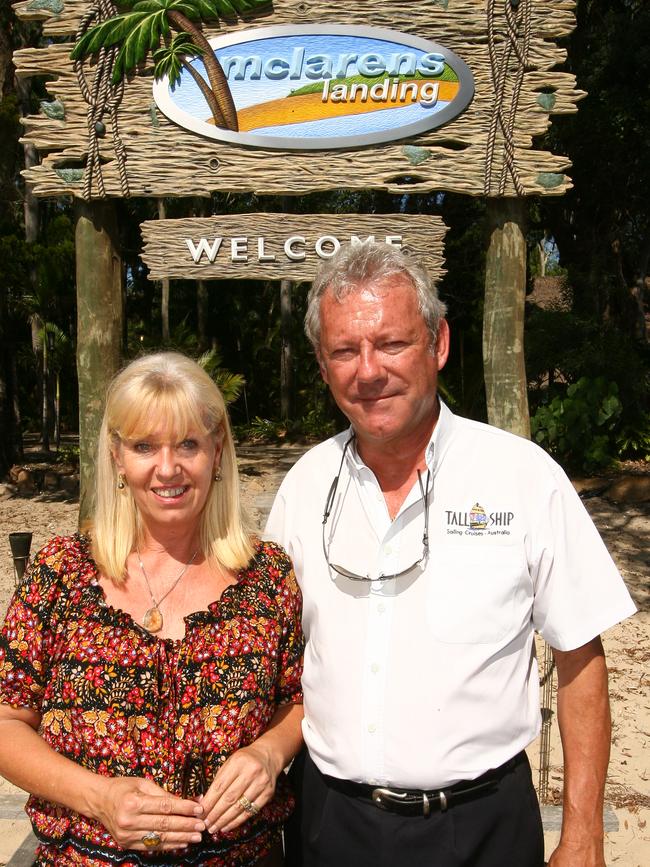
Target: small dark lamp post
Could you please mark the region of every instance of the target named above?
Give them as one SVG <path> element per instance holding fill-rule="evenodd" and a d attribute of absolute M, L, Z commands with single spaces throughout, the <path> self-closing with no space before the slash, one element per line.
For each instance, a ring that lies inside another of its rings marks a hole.
<path fill-rule="evenodd" d="M 32 532 L 13 532 L 9 534 L 9 541 L 12 554 L 15 578 L 15 583 L 18 584 L 21 580 L 26 570 L 28 564 L 32 538 Z"/>

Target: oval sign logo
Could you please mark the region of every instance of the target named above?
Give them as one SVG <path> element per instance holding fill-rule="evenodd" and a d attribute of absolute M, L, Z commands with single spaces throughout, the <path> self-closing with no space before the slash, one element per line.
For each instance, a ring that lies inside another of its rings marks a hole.
<path fill-rule="evenodd" d="M 474 82 L 470 69 L 456 54 L 437 44 L 421 38 L 381 28 L 321 24 L 267 27 L 233 33 L 209 40 L 215 57 L 185 56 L 173 81 L 167 76 L 155 82 L 153 92 L 157 106 L 175 123 L 203 136 L 235 144 L 287 150 L 320 150 L 360 147 L 414 136 L 445 124 L 465 110 L 474 96 Z"/>

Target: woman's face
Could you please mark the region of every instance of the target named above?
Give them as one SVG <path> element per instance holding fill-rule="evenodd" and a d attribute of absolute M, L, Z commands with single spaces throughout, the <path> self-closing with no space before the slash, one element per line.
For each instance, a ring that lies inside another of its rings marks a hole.
<path fill-rule="evenodd" d="M 191 430 L 182 441 L 169 441 L 162 426 L 145 437 L 129 440 L 121 440 L 113 455 L 119 473 L 123 475 L 136 503 L 145 527 L 152 532 L 193 533 L 198 529 L 200 515 L 205 505 L 216 470 L 220 465 L 223 442 L 223 429 L 215 434 L 200 434 Z"/>

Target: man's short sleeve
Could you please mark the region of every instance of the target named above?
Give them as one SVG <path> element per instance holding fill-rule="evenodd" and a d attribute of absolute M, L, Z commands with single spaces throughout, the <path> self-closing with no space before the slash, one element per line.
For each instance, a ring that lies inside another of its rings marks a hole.
<path fill-rule="evenodd" d="M 559 466 L 549 461 L 552 482 L 541 495 L 535 522 L 528 536 L 529 555 L 535 595 L 533 617 L 534 626 L 550 645 L 560 650 L 571 650 L 583 645 L 607 629 L 634 613 L 636 609 L 622 579 L 597 530 L 569 480 Z"/>

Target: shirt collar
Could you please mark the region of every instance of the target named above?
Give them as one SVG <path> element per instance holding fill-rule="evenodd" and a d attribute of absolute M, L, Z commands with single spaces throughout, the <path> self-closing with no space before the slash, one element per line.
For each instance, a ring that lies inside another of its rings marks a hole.
<path fill-rule="evenodd" d="M 439 398 L 440 413 L 425 452 L 425 460 L 428 468 L 433 472 L 437 469 L 449 442 L 454 417 L 452 412 L 443 401 Z M 359 472 L 367 468 L 360 456 L 356 447 L 356 443 L 352 441 L 346 456 L 350 469 L 354 469 Z M 341 437 L 342 448 L 351 436 L 355 434 L 351 425 Z"/>

